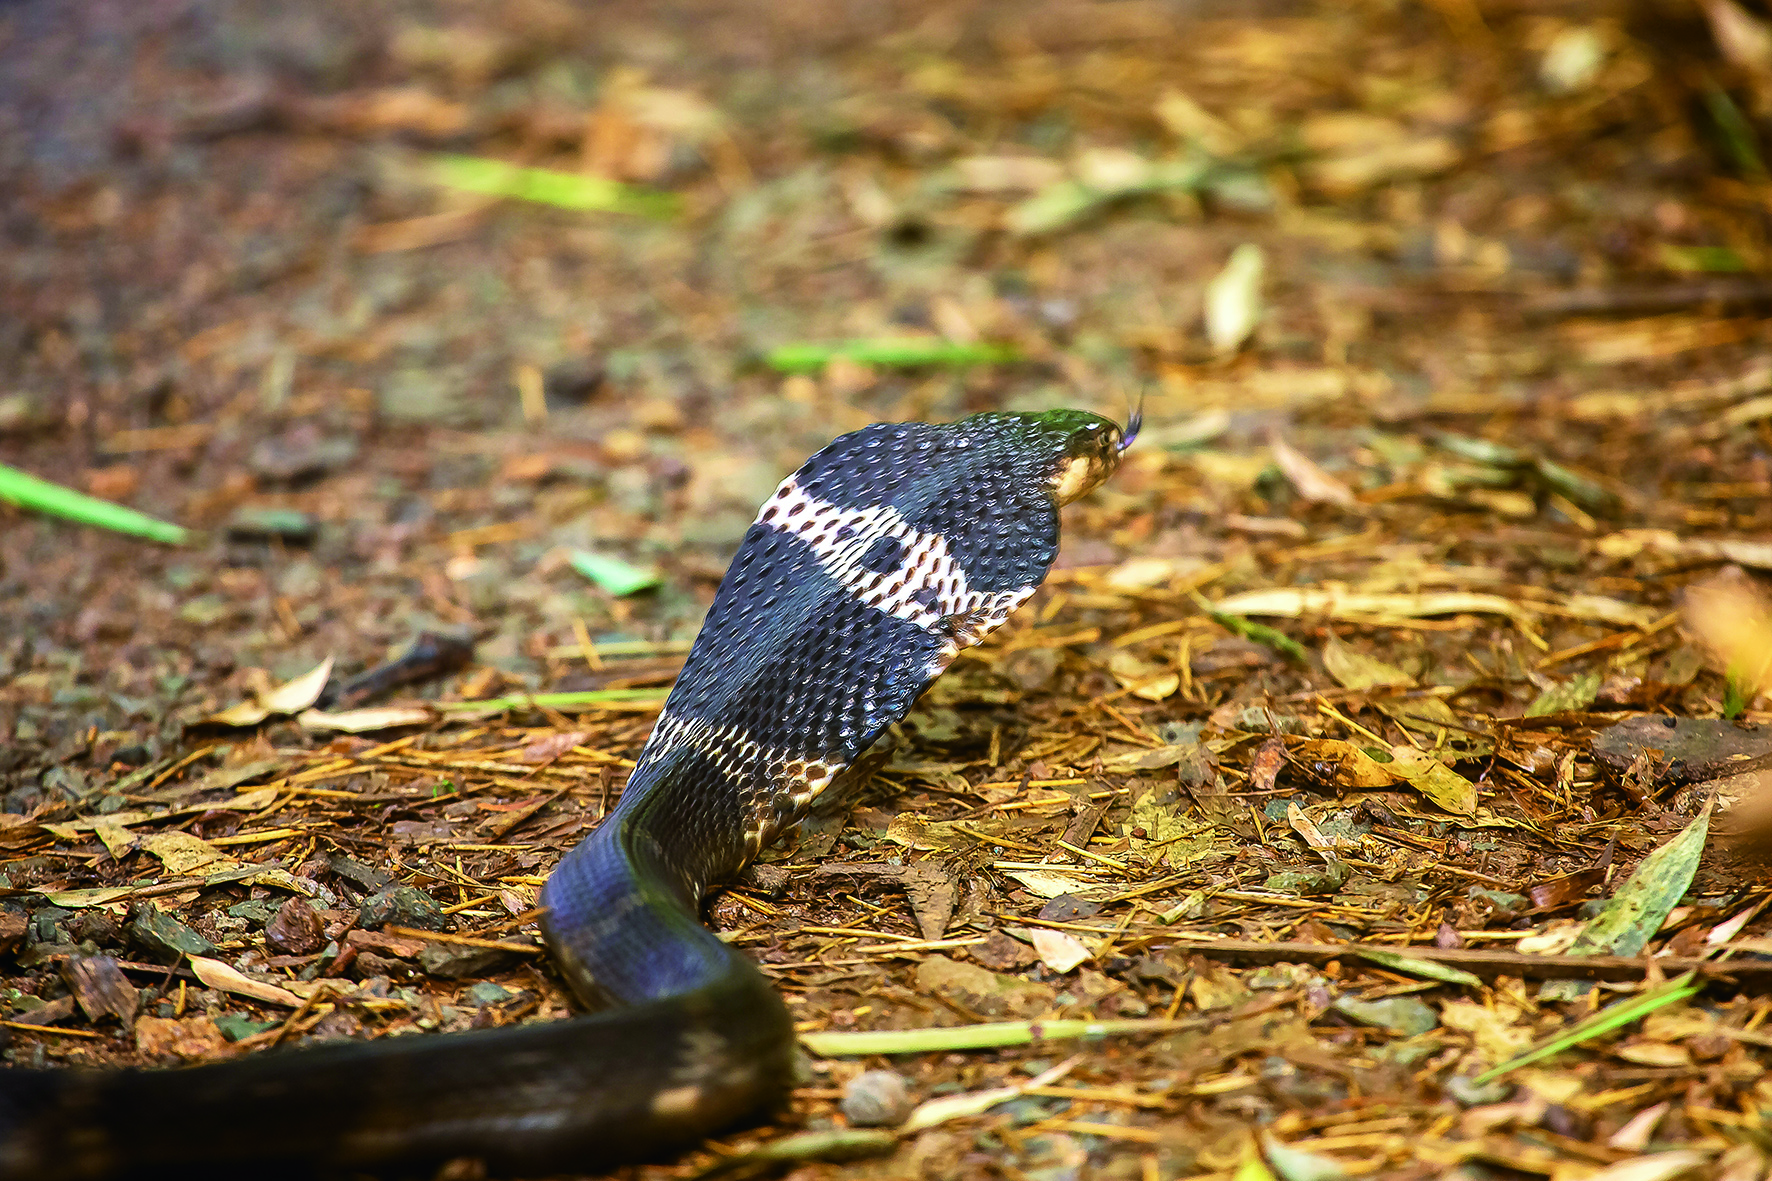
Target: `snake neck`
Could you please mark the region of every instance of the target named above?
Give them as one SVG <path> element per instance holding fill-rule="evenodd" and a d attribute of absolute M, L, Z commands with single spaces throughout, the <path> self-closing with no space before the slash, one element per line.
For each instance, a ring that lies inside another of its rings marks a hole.
<path fill-rule="evenodd" d="M 650 759 L 643 755 L 620 804 L 591 836 L 561 859 L 543 890 L 544 925 L 556 959 L 571 987 L 588 1006 L 631 1005 L 694 993 L 739 975 L 755 976 L 755 969 L 699 921 L 700 899 L 709 883 L 736 875 L 750 857 L 735 823 L 705 814 L 719 804 L 690 798 L 693 785 L 682 776 L 678 758 Z"/>

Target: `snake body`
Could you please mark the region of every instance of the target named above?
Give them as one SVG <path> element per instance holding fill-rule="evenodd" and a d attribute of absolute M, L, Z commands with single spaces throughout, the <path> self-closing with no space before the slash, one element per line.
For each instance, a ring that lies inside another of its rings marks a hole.
<path fill-rule="evenodd" d="M 666 1155 L 740 1122 L 765 1117 L 785 1095 L 795 1044 L 788 1010 L 759 971 L 699 922 L 701 896 L 802 818 L 809 807 L 968 645 L 975 644 L 1038 588 L 1058 550 L 1058 507 L 1108 476 L 1129 438 L 1111 421 L 1077 410 L 1042 414 L 984 413 L 949 424 L 877 424 L 836 439 L 784 481 L 749 528 L 617 807 L 593 834 L 563 858 L 543 888 L 544 926 L 561 973 L 592 1013 L 562 1022 L 250 1055 L 239 1061 L 168 1071 L 0 1070 L 0 1181 L 223 1175 L 248 1166 L 256 1176 L 412 1168 L 463 1157 L 480 1158 L 495 1175 L 594 1169 Z"/>

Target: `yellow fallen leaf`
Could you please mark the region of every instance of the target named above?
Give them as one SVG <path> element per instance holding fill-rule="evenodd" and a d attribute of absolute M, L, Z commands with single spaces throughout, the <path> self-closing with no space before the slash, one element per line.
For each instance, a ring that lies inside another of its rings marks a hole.
<path fill-rule="evenodd" d="M 206 723 L 238 727 L 254 726 L 274 715 L 298 713 L 312 706 L 326 686 L 333 666 L 333 658 L 329 656 L 319 665 L 305 674 L 279 686 L 257 689 L 252 701 L 239 703 L 203 719 Z"/>
<path fill-rule="evenodd" d="M 1308 588 L 1273 588 L 1235 594 L 1213 604 L 1216 610 L 1229 614 L 1295 618 L 1307 615 L 1335 618 L 1368 619 L 1377 615 L 1412 618 L 1457 614 L 1495 614 L 1512 617 L 1526 614 L 1524 606 L 1497 595 L 1469 592 L 1375 593 L 1350 593 Z"/>
<path fill-rule="evenodd" d="M 138 841 L 137 835 L 118 825 L 101 821 L 94 824 L 94 833 L 106 847 L 114 860 L 120 860 L 133 850 Z"/>
<path fill-rule="evenodd" d="M 1215 351 L 1221 354 L 1234 354 L 1249 337 L 1259 323 L 1262 313 L 1261 285 L 1265 264 L 1262 248 L 1251 243 L 1244 243 L 1235 249 L 1223 270 L 1208 282 L 1205 291 L 1205 316 L 1207 336 Z"/>
<path fill-rule="evenodd" d="M 1408 689 L 1415 687 L 1415 679 L 1400 668 L 1348 646 L 1332 635 L 1322 651 L 1325 667 L 1345 688 L 1364 690 L 1385 688 Z M 1376 701 L 1377 708 L 1399 724 L 1417 729 L 1430 731 L 1456 724 L 1456 716 L 1444 701 L 1435 697 L 1416 697 Z"/>
<path fill-rule="evenodd" d="M 169 831 L 150 835 L 142 841 L 142 848 L 162 861 L 168 873 L 181 876 L 207 866 L 213 873 L 217 862 L 234 864 L 235 860 L 194 835 L 178 831 Z"/>
<path fill-rule="evenodd" d="M 1308 740 L 1290 748 L 1288 758 L 1342 787 L 1361 789 L 1383 788 L 1398 782 L 1401 777 L 1386 764 L 1379 762 L 1353 743 L 1338 739 L 1323 738 Z"/>
<path fill-rule="evenodd" d="M 1705 1168 L 1712 1163 L 1710 1154 L 1686 1149 L 1682 1149 L 1645 1155 L 1614 1163 L 1598 1171 L 1586 1175 L 1585 1181 L 1669 1181 Z"/>
<path fill-rule="evenodd" d="M 1099 887 L 1101 883 L 1060 873 L 1041 871 L 1013 871 L 1006 874 L 1036 896 L 1051 899 L 1067 894 L 1079 895 L 1088 890 Z"/>
<path fill-rule="evenodd" d="M 1772 543 L 1739 539 L 1683 538 L 1671 531 L 1654 529 L 1623 530 L 1595 539 L 1594 550 L 1603 556 L 1616 559 L 1652 554 L 1664 556 L 1674 561 L 1727 562 L 1759 569 L 1772 569 Z"/>
<path fill-rule="evenodd" d="M 1380 617 L 1415 618 L 1457 614 L 1492 614 L 1521 619 L 1537 613 L 1647 628 L 1660 620 L 1660 614 L 1653 608 L 1592 595 L 1576 595 L 1554 601 L 1515 602 L 1498 595 L 1472 592 L 1357 593 L 1307 588 L 1273 588 L 1232 595 L 1214 604 L 1215 609 L 1228 614 L 1287 617 L 1315 616 L 1368 622 Z"/>
<path fill-rule="evenodd" d="M 45 891 L 42 896 L 52 905 L 69 909 L 79 909 L 102 906 L 127 897 L 135 891 L 133 887 L 124 886 L 61 891 Z"/>
<path fill-rule="evenodd" d="M 1123 689 L 1127 690 L 1135 697 L 1154 702 L 1160 702 L 1175 694 L 1180 688 L 1180 675 L 1168 667 L 1144 659 L 1129 651 L 1122 650 L 1112 654 L 1109 662 L 1109 670 Z"/>
<path fill-rule="evenodd" d="M 1407 745 L 1392 747 L 1393 762 L 1391 766 L 1410 786 L 1446 811 L 1461 815 L 1472 815 L 1477 809 L 1478 793 L 1474 783 L 1439 761 Z"/>

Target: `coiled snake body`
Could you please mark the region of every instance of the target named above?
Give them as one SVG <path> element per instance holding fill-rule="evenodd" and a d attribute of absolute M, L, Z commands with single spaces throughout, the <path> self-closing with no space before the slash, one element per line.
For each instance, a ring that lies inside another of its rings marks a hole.
<path fill-rule="evenodd" d="M 173 1071 L 0 1070 L 0 1180 L 217 1175 L 246 1166 L 256 1175 L 400 1169 L 477 1156 L 495 1173 L 595 1169 L 666 1154 L 740 1121 L 764 1116 L 781 1100 L 790 1076 L 794 1033 L 787 1009 L 757 969 L 699 922 L 699 901 L 708 885 L 737 873 L 765 845 L 803 817 L 810 803 L 908 708 L 963 647 L 976 643 L 1037 589 L 1057 552 L 1059 506 L 1107 477 L 1128 440 L 1113 422 L 1080 411 L 981 414 L 950 424 L 879 424 L 836 439 L 785 480 L 747 533 L 615 811 L 557 866 L 542 892 L 547 936 L 564 976 L 593 1013 L 571 1020 L 437 1037 L 325 1046 Z"/>

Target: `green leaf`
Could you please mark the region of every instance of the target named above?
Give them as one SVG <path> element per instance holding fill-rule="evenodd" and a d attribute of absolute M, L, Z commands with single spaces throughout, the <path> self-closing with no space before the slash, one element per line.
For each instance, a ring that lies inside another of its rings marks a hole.
<path fill-rule="evenodd" d="M 237 1013 L 223 1013 L 216 1016 L 213 1020 L 216 1027 L 229 1042 L 236 1042 L 251 1036 L 277 1027 L 278 1022 L 266 1022 L 256 1021 Z"/>
<path fill-rule="evenodd" d="M 1332 1010 L 1361 1024 L 1387 1030 L 1400 1037 L 1409 1037 L 1428 1032 L 1438 1025 L 1438 1017 L 1433 1009 L 1415 996 L 1392 996 L 1370 1001 L 1343 995 L 1332 1002 Z"/>
<path fill-rule="evenodd" d="M 1527 708 L 1524 717 L 1535 717 L 1558 713 L 1584 711 L 1593 703 L 1602 680 L 1601 673 L 1595 672 L 1581 675 L 1566 683 L 1551 686 L 1539 694 Z"/>
<path fill-rule="evenodd" d="M 141 538 L 176 545 L 185 543 L 189 533 L 182 527 L 150 517 L 124 506 L 97 499 L 0 464 L 0 500 L 31 510 Z"/>
<path fill-rule="evenodd" d="M 775 1166 L 771 1171 L 779 1172 L 782 1164 L 815 1161 L 840 1163 L 891 1154 L 897 1147 L 900 1139 L 894 1132 L 880 1129 L 841 1128 L 797 1133 L 767 1143 L 753 1150 L 722 1157 L 694 1177 L 691 1181 L 706 1181 L 731 1174 L 754 1176 L 766 1166 Z"/>
<path fill-rule="evenodd" d="M 1539 481 L 1552 491 L 1561 495 L 1586 511 L 1604 516 L 1616 514 L 1622 506 L 1618 496 L 1609 490 L 1582 476 L 1549 460 L 1540 457 L 1533 462 Z"/>
<path fill-rule="evenodd" d="M 1379 964 L 1393 971 L 1468 987 L 1481 988 L 1484 982 L 1473 974 L 1427 958 L 1378 949 L 1361 948 L 1358 953 L 1360 957 Z"/>
<path fill-rule="evenodd" d="M 955 367 L 1010 362 L 1018 359 L 1019 353 L 1012 346 L 988 343 L 956 343 L 937 338 L 900 338 L 859 339 L 827 344 L 797 343 L 773 349 L 764 358 L 767 365 L 778 372 L 797 373 L 817 372 L 839 357 L 854 363 L 890 367 L 942 366 Z"/>
<path fill-rule="evenodd" d="M 439 158 L 432 162 L 431 175 L 436 182 L 450 188 L 581 211 L 629 214 L 667 219 L 680 213 L 681 201 L 675 194 L 624 184 L 603 177 L 521 166 L 487 158 L 453 155 Z"/>
<path fill-rule="evenodd" d="M 617 557 L 575 549 L 569 556 L 569 562 L 576 571 L 612 595 L 623 597 L 660 585 L 662 578 L 655 568 L 639 567 Z"/>
<path fill-rule="evenodd" d="M 1677 272 L 1733 273 L 1748 270 L 1745 262 L 1735 250 L 1727 246 L 1683 245 L 1662 242 L 1658 247 L 1659 261 L 1664 268 Z"/>
<path fill-rule="evenodd" d="M 1689 889 L 1705 847 L 1714 799 L 1706 804 L 1699 814 L 1680 834 L 1651 853 L 1575 939 L 1568 949 L 1568 955 L 1638 955 Z M 1581 981 L 1559 980 L 1548 982 L 1540 991 L 1539 1000 L 1570 1000 L 1585 994 L 1591 986 Z"/>
<path fill-rule="evenodd" d="M 1759 148 L 1757 136 L 1752 124 L 1726 91 L 1711 82 L 1702 93 L 1705 105 L 1735 165 L 1740 172 L 1753 178 L 1764 178 L 1768 173 Z"/>
<path fill-rule="evenodd" d="M 1747 707 L 1752 695 L 1744 684 L 1745 679 L 1738 668 L 1731 666 L 1725 676 L 1724 694 L 1721 711 L 1724 719 L 1732 721 L 1740 717 Z"/>
<path fill-rule="evenodd" d="M 1332 634 L 1322 649 L 1323 666 L 1344 688 L 1359 690 L 1386 688 L 1404 690 L 1416 688 L 1416 680 L 1402 669 L 1351 647 Z M 1377 708 L 1399 724 L 1418 730 L 1433 731 L 1458 724 L 1456 717 L 1444 701 L 1436 697 L 1415 697 L 1398 699 L 1380 699 L 1375 702 Z"/>

